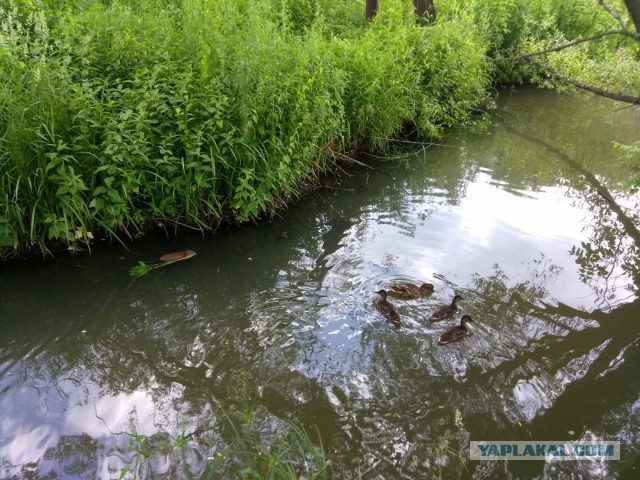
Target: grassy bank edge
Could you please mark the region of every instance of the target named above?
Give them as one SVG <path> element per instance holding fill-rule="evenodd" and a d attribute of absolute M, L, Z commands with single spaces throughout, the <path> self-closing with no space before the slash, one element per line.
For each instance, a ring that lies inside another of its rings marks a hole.
<path fill-rule="evenodd" d="M 531 39 L 583 35 L 608 18 L 585 0 L 570 0 L 576 9 L 560 8 L 554 0 L 532 5 L 521 0 L 440 1 L 437 24 L 426 28 L 418 27 L 410 2 L 390 0 L 370 25 L 362 21 L 362 0 L 318 1 L 313 9 L 303 0 L 167 0 L 161 3 L 144 0 L 98 2 L 94 0 L 13 0 L 0 9 L 0 185 L 0 260 L 27 254 L 49 255 L 90 249 L 99 239 L 125 243 L 155 229 L 212 231 L 222 224 L 240 223 L 271 215 L 318 183 L 317 176 L 334 169 L 343 152 L 385 152 L 390 141 L 409 129 L 426 139 L 438 138 L 449 128 L 467 125 L 474 106 L 490 102 L 494 87 L 536 80 L 537 70 L 523 61 L 497 67 L 486 58 L 532 48 Z M 609 38 L 593 53 L 604 57 L 621 46 Z"/>

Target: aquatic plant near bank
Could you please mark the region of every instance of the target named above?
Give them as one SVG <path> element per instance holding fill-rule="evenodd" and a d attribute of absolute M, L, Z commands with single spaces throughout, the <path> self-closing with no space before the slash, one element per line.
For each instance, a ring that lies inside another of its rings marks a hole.
<path fill-rule="evenodd" d="M 154 476 L 154 464 L 158 457 L 170 458 L 175 467 L 174 473 L 177 478 L 193 479 L 242 478 L 291 480 L 305 478 L 320 480 L 334 478 L 346 478 L 339 460 L 330 458 L 323 445 L 317 427 L 309 431 L 298 422 L 285 422 L 284 430 L 270 443 L 261 441 L 259 433 L 251 423 L 251 419 L 243 419 L 241 412 L 218 412 L 214 428 L 207 430 L 201 427 L 190 434 L 171 435 L 163 430 L 149 437 L 138 433 L 137 414 L 134 409 L 129 416 L 129 447 L 128 462 L 120 471 L 119 479 L 140 479 Z M 215 445 L 208 458 L 191 458 L 194 441 L 201 449 L 206 445 Z"/>
<path fill-rule="evenodd" d="M 256 437 L 254 432 L 248 432 L 234 423 L 231 417 L 227 416 L 225 420 L 233 432 L 234 440 L 226 450 L 219 452 L 213 456 L 202 474 L 202 478 L 211 479 L 240 474 L 242 478 L 273 479 L 287 479 L 310 478 L 319 480 L 334 478 L 345 478 L 340 469 L 329 460 L 320 439 L 320 443 L 317 447 L 311 439 L 310 435 L 303 426 L 295 423 L 290 423 L 287 432 L 270 445 L 262 445 Z M 315 437 L 320 438 L 316 428 Z"/>

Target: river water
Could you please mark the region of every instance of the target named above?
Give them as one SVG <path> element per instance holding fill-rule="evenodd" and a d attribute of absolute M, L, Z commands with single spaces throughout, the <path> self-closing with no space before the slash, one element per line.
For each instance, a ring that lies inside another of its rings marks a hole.
<path fill-rule="evenodd" d="M 395 159 L 371 159 L 372 169 L 351 170 L 301 199 L 271 222 L 171 238 L 150 235 L 131 244 L 129 252 L 117 245 L 96 247 L 92 254 L 14 262 L 0 266 L 0 478 L 112 478 L 134 478 L 183 478 L 202 469 L 230 440 L 217 420 L 223 412 L 240 412 L 265 444 L 275 440 L 294 422 L 319 435 L 325 449 L 350 478 L 637 478 L 640 473 L 640 315 L 639 196 L 628 194 L 629 167 L 619 163 L 611 142 L 630 143 L 639 139 L 640 110 L 603 100 L 525 89 L 516 93 L 502 92 L 488 130 L 452 132 L 442 143 Z M 469 440 L 580 440 L 616 440 L 622 443 L 621 461 L 468 461 Z M 404 322 L 396 330 L 375 310 L 371 294 L 398 279 L 432 282 L 436 290 L 430 298 L 394 302 Z M 438 337 L 452 322 L 427 322 L 433 309 L 456 295 L 462 295 L 461 310 L 475 319 L 474 331 L 460 344 L 437 346 Z M 198 256 L 133 279 L 127 273 L 135 263 L 189 247 Z"/>

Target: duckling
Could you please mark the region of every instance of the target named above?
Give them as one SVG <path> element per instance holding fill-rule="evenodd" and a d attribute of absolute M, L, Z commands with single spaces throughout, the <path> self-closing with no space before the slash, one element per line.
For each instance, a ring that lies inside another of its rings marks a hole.
<path fill-rule="evenodd" d="M 459 295 L 455 295 L 450 305 L 444 305 L 435 310 L 429 318 L 430 321 L 437 321 L 446 319 L 451 317 L 458 312 L 457 302 L 464 299 Z"/>
<path fill-rule="evenodd" d="M 468 315 L 464 315 L 461 319 L 460 325 L 455 326 L 442 333 L 439 339 L 439 345 L 445 345 L 451 343 L 460 341 L 467 335 L 468 331 L 467 322 L 473 322 L 472 318 Z"/>
<path fill-rule="evenodd" d="M 434 292 L 434 285 L 430 283 L 424 283 L 420 286 L 407 282 L 399 281 L 389 285 L 389 294 L 400 299 L 412 299 L 429 296 Z"/>
<path fill-rule="evenodd" d="M 376 301 L 376 307 L 379 312 L 389 321 L 396 327 L 401 327 L 401 321 L 400 316 L 397 311 L 393 304 L 387 301 L 387 291 L 383 289 L 375 293 L 377 293 L 380 297 L 380 299 Z"/>

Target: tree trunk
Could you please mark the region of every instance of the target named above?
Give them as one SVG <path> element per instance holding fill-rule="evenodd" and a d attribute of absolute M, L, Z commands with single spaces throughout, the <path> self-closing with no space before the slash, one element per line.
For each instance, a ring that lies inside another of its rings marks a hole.
<path fill-rule="evenodd" d="M 637 33 L 640 34 L 640 0 L 624 0 L 625 5 L 634 24 Z"/>
<path fill-rule="evenodd" d="M 376 15 L 379 8 L 379 0 L 366 0 L 366 19 L 368 20 L 372 20 L 375 16 Z"/>
<path fill-rule="evenodd" d="M 436 9 L 433 0 L 413 0 L 416 15 L 418 16 L 418 23 L 423 26 L 435 22 L 436 18 Z"/>

